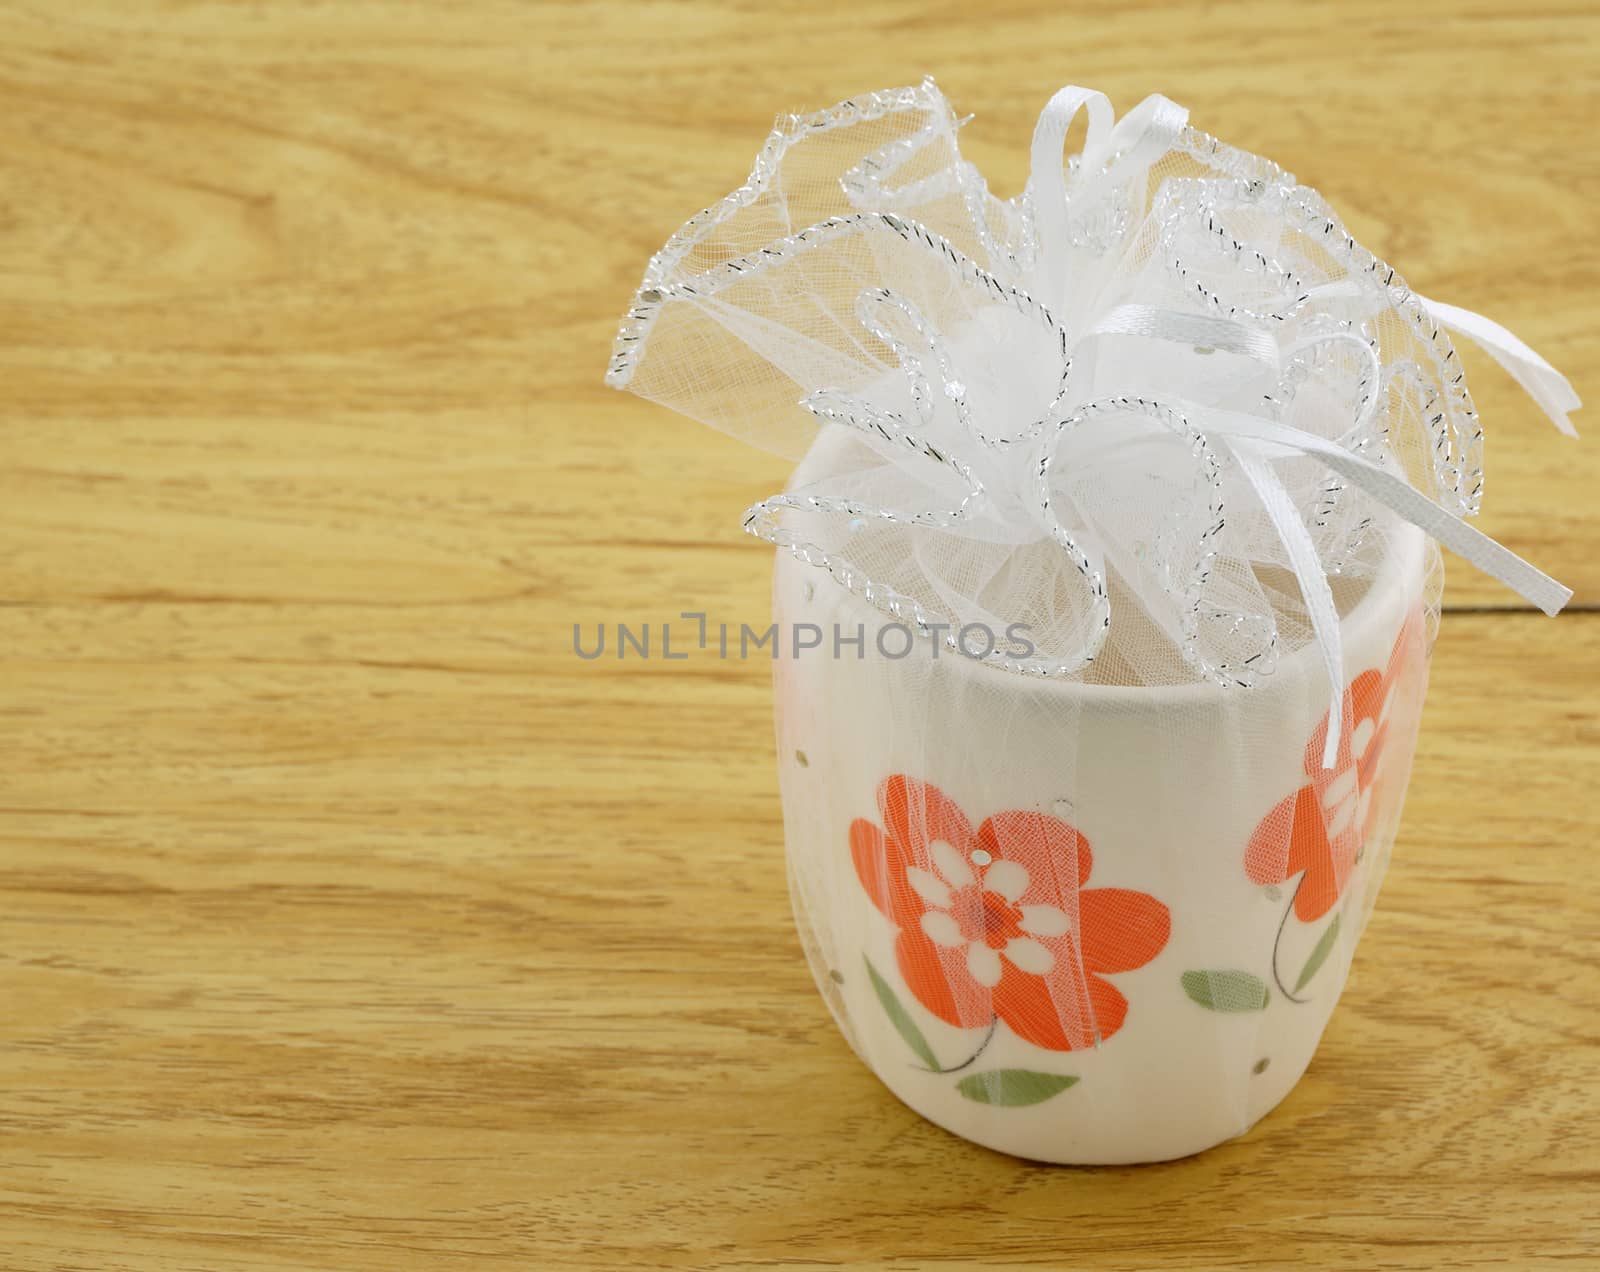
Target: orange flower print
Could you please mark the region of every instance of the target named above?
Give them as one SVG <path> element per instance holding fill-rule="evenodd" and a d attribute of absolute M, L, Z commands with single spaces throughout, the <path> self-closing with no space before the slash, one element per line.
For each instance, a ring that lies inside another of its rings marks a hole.
<path fill-rule="evenodd" d="M 1325 915 L 1338 902 L 1362 848 L 1374 828 L 1380 806 L 1382 757 L 1387 743 L 1392 712 L 1404 671 L 1416 660 L 1422 620 L 1417 615 L 1403 627 L 1384 671 L 1365 670 L 1348 685 L 1345 697 L 1347 715 L 1333 769 L 1321 765 L 1328 724 L 1327 713 L 1306 746 L 1303 764 L 1309 781 L 1267 813 L 1254 832 L 1245 851 L 1245 871 L 1255 884 L 1277 884 L 1301 874 L 1292 905 L 1298 920 L 1309 924 Z"/>
<path fill-rule="evenodd" d="M 1064 820 L 1029 810 L 1004 811 L 986 819 L 975 832 L 963 811 L 938 788 L 897 773 L 881 783 L 876 797 L 884 826 L 859 818 L 850 827 L 850 847 L 858 877 L 876 907 L 899 928 L 894 952 L 905 983 L 925 1009 L 954 1027 L 975 1028 L 1003 1020 L 1015 1034 L 1038 1047 L 1055 1051 L 1080 1050 L 1112 1036 L 1124 1023 L 1129 1001 L 1103 976 L 1138 968 L 1153 959 L 1167 943 L 1171 923 L 1167 907 L 1147 894 L 1118 888 L 1084 889 L 1093 865 L 1089 841 Z"/>

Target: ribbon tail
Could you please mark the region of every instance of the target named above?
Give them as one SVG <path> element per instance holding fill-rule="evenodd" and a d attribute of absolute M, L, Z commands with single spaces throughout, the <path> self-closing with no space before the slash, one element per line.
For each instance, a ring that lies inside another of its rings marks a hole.
<path fill-rule="evenodd" d="M 1520 385 L 1563 434 L 1576 438 L 1578 434 L 1568 414 L 1581 406 L 1581 401 L 1569 381 L 1545 359 L 1509 330 L 1477 312 L 1429 299 L 1418 294 L 1416 298 L 1446 328 L 1473 341 L 1491 355 Z"/>
<path fill-rule="evenodd" d="M 1493 576 L 1553 618 L 1572 597 L 1573 591 L 1457 516 L 1445 511 L 1407 482 L 1384 469 L 1338 447 L 1318 452 L 1327 466 L 1340 473 L 1483 572 Z"/>
<path fill-rule="evenodd" d="M 1331 691 L 1322 767 L 1328 769 L 1335 767 L 1344 717 L 1343 690 L 1344 678 L 1339 616 L 1331 589 L 1313 541 L 1291 496 L 1265 458 L 1248 442 L 1235 438 L 1230 444 L 1241 470 L 1254 488 L 1285 547 L 1304 600 L 1312 629 L 1329 675 Z"/>
<path fill-rule="evenodd" d="M 1393 472 L 1324 438 L 1284 425 L 1235 412 L 1212 411 L 1208 419 L 1217 433 L 1230 439 L 1249 439 L 1259 444 L 1257 453 L 1267 456 L 1303 454 L 1314 457 L 1484 573 L 1489 574 L 1552 617 L 1572 598 L 1572 591 L 1513 552 L 1444 509 Z"/>

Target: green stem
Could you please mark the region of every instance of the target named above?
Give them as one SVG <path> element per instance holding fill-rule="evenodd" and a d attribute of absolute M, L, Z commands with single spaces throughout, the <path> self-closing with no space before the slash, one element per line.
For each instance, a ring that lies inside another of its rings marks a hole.
<path fill-rule="evenodd" d="M 1278 970 L 1279 945 L 1287 923 L 1288 916 L 1293 909 L 1295 900 L 1307 874 L 1303 871 L 1290 897 L 1279 926 L 1273 948 L 1271 962 L 1274 980 L 1283 996 L 1292 1003 L 1305 1004 L 1309 999 L 1296 997 L 1286 986 Z"/>
<path fill-rule="evenodd" d="M 998 1017 L 991 1020 L 987 1033 L 975 1052 L 964 1061 L 954 1066 L 943 1068 L 931 1068 L 924 1066 L 912 1066 L 926 1072 L 937 1074 L 946 1074 L 958 1072 L 972 1065 L 983 1053 L 994 1037 L 998 1023 Z"/>

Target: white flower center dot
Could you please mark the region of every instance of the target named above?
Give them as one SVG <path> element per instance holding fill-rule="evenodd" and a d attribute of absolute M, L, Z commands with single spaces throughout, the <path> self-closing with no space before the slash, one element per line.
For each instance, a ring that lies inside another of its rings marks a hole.
<path fill-rule="evenodd" d="M 990 864 L 992 860 L 991 854 L 981 848 L 973 850 L 970 856 L 973 863 L 982 866 L 986 866 Z"/>

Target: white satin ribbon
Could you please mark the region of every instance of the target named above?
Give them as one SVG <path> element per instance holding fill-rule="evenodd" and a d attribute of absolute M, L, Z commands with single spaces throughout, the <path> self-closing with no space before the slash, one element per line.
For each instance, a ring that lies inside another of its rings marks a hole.
<path fill-rule="evenodd" d="M 1343 664 L 1341 624 L 1330 584 L 1313 541 L 1289 493 L 1268 462 L 1269 456 L 1259 444 L 1238 436 L 1229 437 L 1229 445 L 1240 468 L 1256 492 L 1287 551 L 1290 565 L 1299 585 L 1310 622 L 1331 685 L 1330 702 L 1322 763 L 1325 769 L 1335 765 L 1343 717 Z"/>
<path fill-rule="evenodd" d="M 1552 617 L 1571 600 L 1572 590 L 1440 506 L 1395 473 L 1324 438 L 1252 415 L 1196 406 L 1195 415 L 1208 430 L 1229 439 L 1246 439 L 1256 443 L 1264 457 L 1312 456 L 1448 548 L 1481 571 L 1493 577 Z"/>
<path fill-rule="evenodd" d="M 1490 354 L 1516 380 L 1563 434 L 1575 438 L 1579 435 L 1568 416 L 1582 404 L 1570 383 L 1546 360 L 1513 333 L 1487 317 L 1474 311 L 1432 300 L 1413 293 L 1431 314 L 1450 331 L 1466 336 Z"/>
<path fill-rule="evenodd" d="M 1569 418 L 1569 413 L 1581 407 L 1581 401 L 1569 381 L 1544 358 L 1513 333 L 1493 320 L 1475 311 L 1433 300 L 1413 291 L 1412 295 L 1439 324 L 1458 335 L 1465 336 L 1487 352 L 1509 373 L 1563 434 L 1575 438 L 1579 435 Z M 1354 297 L 1360 293 L 1360 287 L 1350 279 L 1316 286 L 1309 294 L 1312 298 Z"/>
<path fill-rule="evenodd" d="M 1571 590 L 1443 508 L 1386 468 L 1321 437 L 1261 417 L 1191 404 L 1175 404 L 1209 435 L 1224 440 L 1256 490 L 1288 552 L 1332 686 L 1323 767 L 1335 765 L 1343 716 L 1343 673 L 1339 623 L 1328 580 L 1300 514 L 1269 462 L 1274 458 L 1313 457 L 1440 543 L 1553 617 L 1572 598 Z"/>
<path fill-rule="evenodd" d="M 1095 322 L 1086 336 L 1109 335 L 1135 335 L 1237 354 L 1276 368 L 1279 361 L 1279 347 L 1272 335 L 1233 320 L 1209 315 L 1170 310 L 1145 304 L 1131 303 L 1117 306 Z"/>

